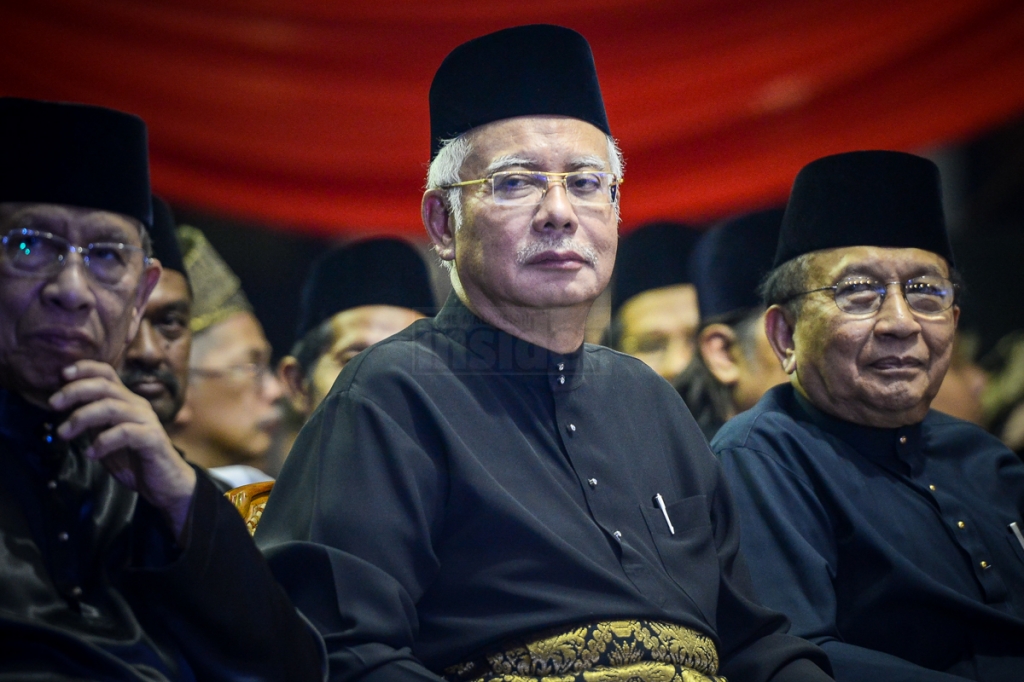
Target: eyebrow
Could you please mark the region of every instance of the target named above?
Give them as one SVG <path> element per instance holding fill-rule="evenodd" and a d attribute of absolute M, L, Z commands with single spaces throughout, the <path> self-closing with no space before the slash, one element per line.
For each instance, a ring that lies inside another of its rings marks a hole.
<path fill-rule="evenodd" d="M 869 263 L 852 264 L 844 269 L 837 275 L 837 281 L 851 277 L 868 277 L 879 280 L 888 278 L 882 275 Z M 947 277 L 938 266 L 930 264 L 916 267 L 911 272 L 916 273 L 901 279 L 903 281 L 926 275 L 931 275 L 941 277 Z"/>

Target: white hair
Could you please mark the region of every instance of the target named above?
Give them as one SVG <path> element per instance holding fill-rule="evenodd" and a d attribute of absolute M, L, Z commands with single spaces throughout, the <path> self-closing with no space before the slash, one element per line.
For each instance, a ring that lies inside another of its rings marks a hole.
<path fill-rule="evenodd" d="M 462 167 L 472 151 L 472 145 L 464 133 L 459 136 L 441 141 L 441 148 L 429 165 L 425 190 L 433 190 L 457 183 L 462 180 L 460 175 Z M 454 231 L 461 229 L 463 222 L 462 187 L 455 187 L 444 190 L 445 205 L 451 217 Z M 615 139 L 610 135 L 606 135 L 610 172 L 616 177 L 622 179 L 624 171 L 624 159 Z M 619 195 L 617 192 L 614 204 L 617 222 L 620 217 Z M 441 260 L 441 265 L 450 271 L 453 264 L 452 261 Z"/>

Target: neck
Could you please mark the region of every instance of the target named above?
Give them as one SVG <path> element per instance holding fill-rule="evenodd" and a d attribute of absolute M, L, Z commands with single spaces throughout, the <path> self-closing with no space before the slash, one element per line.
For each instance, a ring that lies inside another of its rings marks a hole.
<path fill-rule="evenodd" d="M 584 342 L 587 318 L 590 308 L 590 302 L 580 305 L 561 308 L 535 308 L 523 306 L 496 305 L 481 297 L 469 297 L 459 282 L 453 282 L 455 292 L 464 305 L 483 321 L 513 336 L 556 353 L 567 354 L 576 351 Z"/>

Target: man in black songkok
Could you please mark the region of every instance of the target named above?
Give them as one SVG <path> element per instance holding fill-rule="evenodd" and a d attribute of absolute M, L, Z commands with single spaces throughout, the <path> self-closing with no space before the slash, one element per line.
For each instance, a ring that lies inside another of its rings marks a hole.
<path fill-rule="evenodd" d="M 571 29 L 525 25 L 464 43 L 444 59 L 431 87 L 432 160 L 421 212 L 436 253 L 449 268 L 454 292 L 435 318 L 418 321 L 350 361 L 295 443 L 255 534 L 290 593 L 326 636 L 332 680 L 447 680 L 718 679 L 719 669 L 735 681 L 829 680 L 821 651 L 785 633 L 786 620 L 752 602 L 732 504 L 716 462 L 676 392 L 639 360 L 583 341 L 588 310 L 610 280 L 615 258 L 622 163 L 609 132 L 589 44 Z"/>
<path fill-rule="evenodd" d="M 926 159 L 898 152 L 866 151 L 829 156 L 809 164 L 797 176 L 784 217 L 773 271 L 764 286 L 768 338 L 791 382 L 768 391 L 755 407 L 727 422 L 712 442 L 739 503 L 745 551 L 749 553 L 758 594 L 767 604 L 790 615 L 795 632 L 822 646 L 832 661 L 837 681 L 1017 682 L 1024 666 L 1024 466 L 1012 452 L 977 426 L 929 409 L 949 364 L 959 311 L 956 273 L 943 218 L 938 168 Z"/>
<path fill-rule="evenodd" d="M 114 369 L 139 326 L 149 297 L 161 274 L 160 265 L 149 257 L 150 195 L 145 125 L 139 118 L 101 107 L 0 98 L 0 236 L 0 520 L 0 679 L 146 681 L 320 679 L 320 643 L 275 582 L 237 513 L 203 473 L 188 465 L 173 448 L 150 403 L 124 386 Z"/>

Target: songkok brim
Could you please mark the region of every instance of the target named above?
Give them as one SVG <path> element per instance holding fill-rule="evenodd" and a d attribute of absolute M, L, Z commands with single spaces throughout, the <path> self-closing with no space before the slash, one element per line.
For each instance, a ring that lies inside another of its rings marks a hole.
<path fill-rule="evenodd" d="M 630 298 L 646 291 L 669 286 L 692 283 L 693 279 L 689 267 L 689 257 L 700 235 L 697 231 L 681 223 L 667 222 L 658 222 L 644 225 L 622 238 L 619 242 L 612 282 L 612 312 L 613 316 Z"/>
<path fill-rule="evenodd" d="M 0 98 L 0 147 L 3 151 L 0 166 L 0 202 L 39 203 L 60 204 L 109 211 L 131 217 L 148 226 L 152 223 L 146 125 L 139 117 L 107 108 L 80 104 L 48 102 L 15 98 Z"/>
<path fill-rule="evenodd" d="M 438 153 L 444 140 L 451 139 L 487 123 L 520 116 L 557 115 L 572 117 L 590 123 L 607 134 L 610 132 L 591 49 L 585 38 L 574 30 L 554 25 L 527 25 L 502 30 L 472 40 L 457 47 L 445 58 L 435 74 L 429 93 L 431 125 L 431 160 Z"/>
<path fill-rule="evenodd" d="M 183 254 L 184 265 L 193 291 L 192 317 L 190 327 L 193 333 L 197 334 L 238 312 L 252 312 L 252 308 L 242 289 L 240 280 L 216 251 L 201 231 L 191 226 L 183 225 L 178 228 L 178 235 Z"/>
<path fill-rule="evenodd" d="M 153 208 L 153 223 L 149 230 L 154 255 L 160 262 L 164 269 L 178 272 L 188 278 L 176 232 L 177 228 L 171 208 L 164 200 L 154 194 L 152 198 Z"/>
<path fill-rule="evenodd" d="M 746 214 L 729 220 L 704 234 L 694 249 L 689 264 L 696 287 L 702 319 L 706 320 L 738 311 L 754 308 L 762 304 L 757 292 L 760 282 L 771 269 L 783 215 L 782 208 Z"/>
<path fill-rule="evenodd" d="M 322 323 L 342 311 L 366 305 L 385 305 L 412 309 L 427 315 L 433 315 L 436 307 L 430 277 L 424 260 L 414 247 L 401 240 L 388 238 L 375 238 L 342 246 L 327 253 L 314 263 L 304 285 L 296 341 L 300 340 Z"/>
<path fill-rule="evenodd" d="M 923 249 L 938 254 L 953 265 L 953 255 L 946 229 L 938 167 L 929 160 L 907 153 L 887 151 L 857 151 L 825 157 L 806 165 L 796 177 L 784 217 L 774 263 L 776 267 L 803 254 L 825 249 L 855 246 L 870 246 Z"/>

